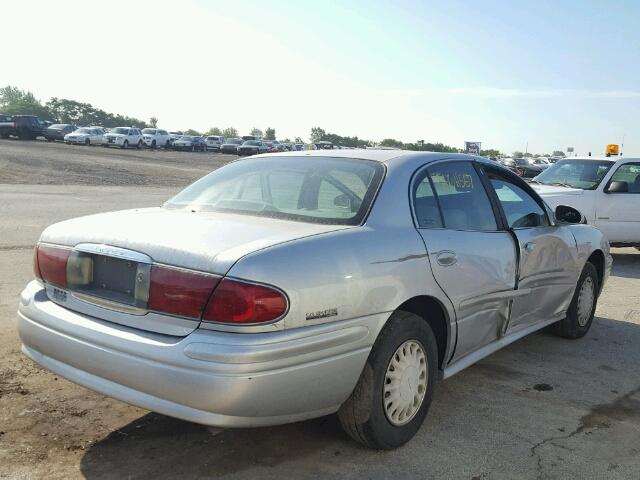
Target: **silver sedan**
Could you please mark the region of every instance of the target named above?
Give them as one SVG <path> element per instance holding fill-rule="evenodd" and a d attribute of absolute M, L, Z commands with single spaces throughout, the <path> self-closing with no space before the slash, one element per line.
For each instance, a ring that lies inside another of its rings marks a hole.
<path fill-rule="evenodd" d="M 221 427 L 253 427 L 298 421 L 337 412 L 346 431 L 356 440 L 372 448 L 392 449 L 408 441 L 418 431 L 429 409 L 437 383 L 525 335 L 550 325 L 560 337 L 582 338 L 590 328 L 599 295 L 611 268 L 609 245 L 597 229 L 583 224 L 579 211 L 560 205 L 553 213 L 527 183 L 497 163 L 466 155 L 382 150 L 331 150 L 261 155 L 232 162 L 192 184 L 161 207 L 122 211 L 73 219 L 50 226 L 42 234 L 34 254 L 35 277 L 22 293 L 17 316 L 24 354 L 51 371 L 81 385 L 132 404 L 186 420 Z"/>

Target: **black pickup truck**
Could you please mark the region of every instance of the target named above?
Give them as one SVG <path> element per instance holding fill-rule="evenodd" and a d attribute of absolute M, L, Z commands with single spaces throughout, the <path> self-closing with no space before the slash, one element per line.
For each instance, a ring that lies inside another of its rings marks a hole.
<path fill-rule="evenodd" d="M 34 139 L 40 136 L 45 136 L 45 132 L 47 127 L 47 123 L 43 121 L 36 116 L 28 115 L 6 115 L 0 114 L 0 138 L 9 138 L 9 136 L 16 136 L 22 139 Z"/>

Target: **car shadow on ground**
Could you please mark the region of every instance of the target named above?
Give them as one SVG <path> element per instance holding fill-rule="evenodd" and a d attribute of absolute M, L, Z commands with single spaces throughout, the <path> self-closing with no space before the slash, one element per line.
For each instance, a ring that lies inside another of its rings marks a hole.
<path fill-rule="evenodd" d="M 583 449 L 596 448 L 589 443 L 597 440 L 590 429 L 595 411 L 599 423 L 632 422 L 640 430 L 640 417 L 622 418 L 616 406 L 629 392 L 640 391 L 640 353 L 636 347 L 640 342 L 640 324 L 596 317 L 592 330 L 582 340 L 568 341 L 543 331 L 520 340 L 440 384 L 427 420 L 416 436 L 407 446 L 392 452 L 370 451 L 353 442 L 343 433 L 336 415 L 288 425 L 266 428 L 212 431 L 206 427 L 150 413 L 109 434 L 88 448 L 82 458 L 80 468 L 85 478 L 283 478 L 343 478 L 378 477 L 380 472 L 403 471 L 410 454 L 414 473 L 437 467 L 457 477 L 478 458 L 496 457 L 496 468 L 500 469 L 514 461 L 532 462 L 530 474 L 536 476 L 537 452 L 529 448 L 551 433 L 580 442 L 577 447 L 553 455 L 569 455 L 579 459 Z M 511 430 L 503 433 L 501 448 L 486 442 L 486 435 L 497 425 L 509 425 Z M 467 445 L 443 456 L 437 445 Z M 627 467 L 640 471 L 640 465 Z"/>
<path fill-rule="evenodd" d="M 620 251 L 612 250 L 611 254 L 613 258 L 612 275 L 627 278 L 640 279 L 640 253 L 628 253 L 624 250 Z"/>

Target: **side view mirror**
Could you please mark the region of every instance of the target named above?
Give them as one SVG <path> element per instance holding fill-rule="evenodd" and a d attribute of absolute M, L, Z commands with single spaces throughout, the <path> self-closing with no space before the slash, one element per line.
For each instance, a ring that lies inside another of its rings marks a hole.
<path fill-rule="evenodd" d="M 558 205 L 555 210 L 555 217 L 557 221 L 564 223 L 572 224 L 576 224 L 585 223 L 585 219 L 581 212 L 574 208 L 569 206 L 563 205 Z"/>
<path fill-rule="evenodd" d="M 617 181 L 611 181 L 605 190 L 605 193 L 628 193 L 629 189 L 628 188 L 628 184 L 627 182 Z"/>
<path fill-rule="evenodd" d="M 337 196 L 334 198 L 334 205 L 340 207 L 346 208 L 350 208 L 351 206 L 351 201 L 350 197 L 346 194 L 342 194 Z"/>

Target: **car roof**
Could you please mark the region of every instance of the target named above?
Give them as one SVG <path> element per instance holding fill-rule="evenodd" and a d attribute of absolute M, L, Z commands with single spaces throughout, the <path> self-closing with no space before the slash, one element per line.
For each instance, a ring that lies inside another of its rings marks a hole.
<path fill-rule="evenodd" d="M 326 157 L 356 159 L 377 161 L 383 163 L 389 163 L 400 159 L 408 161 L 415 159 L 419 159 L 425 161 L 433 161 L 446 158 L 463 158 L 473 159 L 490 162 L 490 161 L 480 157 L 456 153 L 431 152 L 421 151 L 395 150 L 355 149 L 331 149 L 327 150 L 310 150 L 290 152 L 283 152 L 275 154 L 265 154 L 259 155 L 264 157 L 273 156 L 301 156 Z"/>

